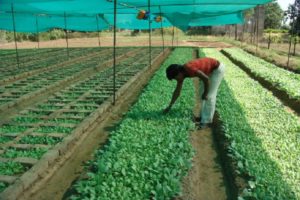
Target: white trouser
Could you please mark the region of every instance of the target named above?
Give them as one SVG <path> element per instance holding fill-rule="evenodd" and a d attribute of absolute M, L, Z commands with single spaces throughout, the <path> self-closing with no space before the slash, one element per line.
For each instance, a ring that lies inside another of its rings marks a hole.
<path fill-rule="evenodd" d="M 208 90 L 207 100 L 202 100 L 201 103 L 201 110 L 200 115 L 201 119 L 201 123 L 212 123 L 213 118 L 215 110 L 216 98 L 218 89 L 221 82 L 223 78 L 225 71 L 225 65 L 221 63 L 220 63 L 219 67 L 213 71 L 209 78 L 209 82 L 210 82 Z M 204 91 L 204 85 L 202 80 L 200 83 L 200 98 L 202 98 L 202 95 Z"/>

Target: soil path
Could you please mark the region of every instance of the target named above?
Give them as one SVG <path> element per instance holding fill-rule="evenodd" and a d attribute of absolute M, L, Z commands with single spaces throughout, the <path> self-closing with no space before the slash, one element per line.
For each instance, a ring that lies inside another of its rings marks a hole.
<path fill-rule="evenodd" d="M 182 184 L 183 190 L 182 195 L 177 199 L 184 200 L 223 200 L 227 199 L 226 190 L 224 179 L 221 166 L 219 162 L 213 139 L 212 130 L 211 128 L 206 128 L 201 130 L 196 130 L 191 134 L 190 139 L 194 149 L 195 149 L 195 154 L 193 160 L 193 166 L 186 177 L 184 179 Z M 194 115 L 197 116 L 199 115 L 200 106 L 199 101 L 200 97 L 199 92 L 199 80 L 194 80 L 195 89 L 196 95 L 196 105 L 194 111 Z"/>
<path fill-rule="evenodd" d="M 204 47 L 225 48 L 233 46 L 224 42 L 214 41 L 203 41 L 181 40 L 177 40 L 176 37 L 172 43 L 171 37 L 166 37 L 164 42 L 165 46 L 183 46 L 200 47 Z M 117 47 L 130 46 L 149 46 L 148 36 L 129 37 L 119 36 L 117 38 Z M 69 40 L 69 47 L 98 47 L 98 38 L 74 38 Z M 41 41 L 40 44 L 40 48 L 58 48 L 56 47 L 66 48 L 66 43 L 65 39 L 57 39 L 59 40 Z M 17 42 L 19 49 L 26 48 L 38 48 L 37 42 L 23 41 L 25 42 Z M 109 47 L 113 46 L 113 37 L 109 36 L 104 36 L 106 37 L 101 37 L 101 47 Z M 152 46 L 162 46 L 161 36 L 152 36 Z M 0 49 L 15 49 L 15 42 L 9 42 L 11 43 L 0 44 Z"/>

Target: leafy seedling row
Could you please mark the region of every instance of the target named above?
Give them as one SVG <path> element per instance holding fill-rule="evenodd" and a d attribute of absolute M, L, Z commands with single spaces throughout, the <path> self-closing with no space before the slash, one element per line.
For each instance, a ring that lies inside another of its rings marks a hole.
<path fill-rule="evenodd" d="M 166 106 L 171 96 L 170 90 L 175 88 L 174 82 L 165 82 L 165 70 L 167 66 L 174 62 L 183 63 L 192 58 L 192 49 L 188 48 L 176 49 L 170 57 L 165 62 L 162 67 L 155 75 L 139 98 L 136 104 L 132 107 L 118 127 L 110 134 L 109 142 L 102 148 L 96 151 L 94 156 L 94 160 L 90 161 L 88 167 L 87 178 L 77 181 L 73 187 L 74 192 L 70 199 L 94 199 L 92 198 L 104 199 L 171 199 L 180 193 L 181 180 L 191 166 L 191 159 L 193 154 L 188 132 L 195 127 L 190 118 L 193 107 L 192 101 L 194 92 L 191 80 L 186 82 L 179 101 L 174 106 L 174 110 L 167 115 L 161 115 L 161 108 Z"/>
<path fill-rule="evenodd" d="M 71 134 L 74 129 L 87 117 L 96 110 L 99 106 L 101 104 L 113 94 L 109 92 L 101 85 L 112 86 L 113 68 L 108 68 L 85 80 L 79 82 L 57 93 L 44 102 L 37 104 L 36 106 L 23 111 L 9 122 L 0 127 L 0 137 L 4 147 L 0 156 L 1 157 L 12 159 L 21 156 L 33 158 L 39 160 L 41 156 L 55 145 L 61 142 L 65 136 Z M 123 66 L 121 61 L 116 71 L 118 81 L 119 74 L 122 74 L 116 89 L 118 89 L 128 80 L 140 70 L 147 66 L 148 63 L 142 63 L 143 59 L 142 55 L 146 52 L 141 51 L 136 56 L 136 58 L 128 58 L 126 59 L 133 63 L 139 62 L 141 63 L 138 68 L 134 65 L 127 65 Z M 10 176 L 17 176 L 27 170 L 22 168 L 21 172 L 10 173 Z M 90 94 L 97 95 L 96 101 L 89 101 Z M 29 149 L 24 150 L 16 149 L 16 145 L 23 148 L 27 145 L 31 145 Z M 161 52 L 157 50 L 158 51 L 153 51 L 153 58 Z M 123 75 L 127 71 L 132 72 L 131 75 Z M 44 145 L 46 147 L 40 147 L 40 145 Z M 0 169 L 0 174 L 7 175 L 2 173 Z M 13 161 L 7 160 L 8 163 Z M 6 182 L 5 187 L 8 186 Z"/>
<path fill-rule="evenodd" d="M 299 119 L 296 115 L 286 110 L 282 103 L 267 90 L 258 83 L 252 79 L 243 71 L 218 51 L 213 49 L 204 49 L 205 56 L 216 58 L 226 66 L 225 79 L 221 85 L 218 96 L 217 105 L 217 110 L 223 125 L 223 129 L 225 133 L 225 137 L 228 141 L 227 152 L 234 161 L 235 168 L 233 170 L 238 176 L 243 177 L 246 181 L 246 186 L 240 188 L 240 199 L 291 199 L 295 200 L 300 198 L 300 170 L 300 166 L 299 157 L 300 153 L 299 142 L 300 124 Z"/>
<path fill-rule="evenodd" d="M 20 91 L 26 92 L 27 94 L 40 91 L 46 91 L 45 86 L 51 87 L 59 81 L 71 80 L 74 76 L 76 73 L 76 77 L 80 78 L 82 74 L 80 71 L 85 71 L 95 69 L 93 68 L 97 66 L 101 67 L 101 65 L 99 65 L 99 61 L 95 60 L 91 58 L 88 63 L 84 64 L 74 64 L 73 67 L 65 69 L 58 69 L 41 74 L 31 77 L 26 79 L 26 81 L 23 80 L 21 86 L 18 87 L 18 83 L 16 83 L 12 84 L 16 87 L 13 91 L 13 92 Z M 6 88 L 10 86 L 4 86 L 6 89 L 8 91 L 1 94 L 0 99 L 4 100 L 9 99 L 16 99 L 11 103 L 15 102 L 15 105 L 22 97 L 23 96 L 19 96 L 10 94 L 11 90 L 11 88 Z M 3 109 L 7 107 L 9 103 L 2 104 Z M 109 59 L 109 55 L 106 57 L 102 59 L 106 60 L 104 59 Z M 44 86 L 41 90 L 41 85 Z M 48 88 L 47 91 L 49 90 Z M 1 104 L 0 107 L 1 109 Z"/>
<path fill-rule="evenodd" d="M 86 51 L 82 50 L 78 51 L 73 57 L 74 58 L 68 58 L 68 59 L 62 54 L 57 55 L 57 56 L 50 57 L 48 58 L 53 60 L 46 60 L 48 59 L 37 61 L 38 62 L 32 64 L 32 66 L 23 67 L 19 69 L 10 69 L 10 71 L 5 72 L 1 73 L 0 78 L 0 84 L 2 85 L 6 85 L 12 82 L 14 82 L 20 79 L 22 79 L 44 72 L 56 69 L 60 69 L 69 67 L 72 64 L 83 62 L 86 60 L 97 57 L 100 61 L 103 56 L 108 55 L 109 55 L 109 51 L 106 51 L 110 48 L 106 48 L 104 49 L 99 49 L 97 52 L 97 49 L 89 50 Z"/>
<path fill-rule="evenodd" d="M 276 66 L 260 58 L 254 56 L 246 52 L 241 49 L 233 48 L 224 49 L 224 51 L 228 53 L 233 58 L 241 62 L 248 68 L 256 75 L 263 78 L 282 90 L 287 92 L 290 96 L 290 98 L 292 98 L 300 100 L 300 75 L 283 69 Z"/>
<path fill-rule="evenodd" d="M 72 49 L 69 53 L 69 57 L 67 57 L 65 53 L 60 51 L 56 51 L 53 53 L 48 53 L 44 55 L 34 54 L 35 56 L 34 57 L 28 56 L 25 58 L 20 60 L 21 65 L 19 69 L 14 59 L 7 61 L 13 61 L 11 64 L 5 60 L 1 61 L 5 63 L 0 63 L 0 70 L 1 74 L 5 74 L 6 76 L 11 75 L 15 75 L 18 73 L 27 71 L 31 70 L 45 67 L 49 65 L 53 65 L 66 60 L 68 59 L 72 59 L 82 55 L 87 55 L 90 53 L 97 51 L 97 49 L 95 49 L 89 48 L 85 50 L 79 49 Z"/>

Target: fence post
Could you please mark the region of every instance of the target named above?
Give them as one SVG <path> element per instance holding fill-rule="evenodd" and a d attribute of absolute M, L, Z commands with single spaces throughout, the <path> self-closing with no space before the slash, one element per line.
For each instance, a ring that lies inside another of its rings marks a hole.
<path fill-rule="evenodd" d="M 116 99 L 116 30 L 117 14 L 117 0 L 114 0 L 114 24 L 113 41 L 113 105 L 115 105 Z"/>
<path fill-rule="evenodd" d="M 271 31 L 269 31 L 268 45 L 268 49 L 270 49 L 271 39 Z"/>
<path fill-rule="evenodd" d="M 164 46 L 165 48 L 164 41 L 164 36 L 163 23 L 163 17 L 161 20 L 161 31 L 162 37 L 163 51 L 164 53 Z M 161 6 L 159 6 L 160 13 L 160 17 L 162 17 Z"/>
<path fill-rule="evenodd" d="M 18 47 L 16 39 L 16 30 L 15 19 L 14 10 L 14 6 L 12 2 L 11 6 L 12 14 L 13 22 L 14 38 L 15 45 L 16 55 L 17 65 L 19 69 L 20 67 L 20 63 L 19 58 Z"/>
<path fill-rule="evenodd" d="M 293 55 L 294 57 L 296 54 L 296 47 L 298 38 L 296 35 L 294 38 L 294 42 Z"/>
<path fill-rule="evenodd" d="M 38 21 L 38 17 L 36 14 L 36 30 L 37 38 L 38 46 L 38 50 L 40 48 L 39 37 L 39 30 Z"/>
<path fill-rule="evenodd" d="M 174 39 L 175 31 L 175 27 L 173 25 L 172 36 L 172 49 L 174 45 Z"/>
<path fill-rule="evenodd" d="M 97 27 L 98 37 L 98 45 L 100 48 L 101 44 L 100 37 L 99 24 L 99 17 L 97 13 L 96 18 Z"/>
<path fill-rule="evenodd" d="M 66 12 L 64 12 L 64 16 L 65 30 L 65 34 L 67 46 L 67 55 L 69 59 L 69 49 L 68 36 L 67 25 Z"/>
<path fill-rule="evenodd" d="M 152 56 L 151 54 L 152 52 L 151 45 L 152 47 L 151 42 L 152 44 L 151 37 L 151 13 L 150 0 L 148 0 L 148 8 L 149 16 L 148 20 L 149 30 L 149 66 L 151 69 L 151 64 Z"/>

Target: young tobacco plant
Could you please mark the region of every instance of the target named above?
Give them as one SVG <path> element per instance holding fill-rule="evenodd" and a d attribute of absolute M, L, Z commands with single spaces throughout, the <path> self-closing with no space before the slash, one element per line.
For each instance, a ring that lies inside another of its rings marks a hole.
<path fill-rule="evenodd" d="M 246 52 L 241 49 L 235 48 L 228 48 L 223 50 L 228 53 L 235 59 L 242 62 L 249 69 L 255 74 L 269 82 L 274 86 L 281 90 L 286 91 L 290 98 L 296 99 L 300 100 L 300 75 L 286 70 L 278 67 L 268 62 L 267 62 L 260 58 L 254 56 Z"/>
<path fill-rule="evenodd" d="M 214 57 L 226 65 L 225 77 L 219 90 L 217 101 L 217 109 L 224 127 L 225 135 L 230 142 L 229 151 L 230 155 L 236 160 L 238 173 L 247 177 L 252 177 L 248 181 L 248 187 L 244 189 L 243 193 L 240 199 L 286 199 L 293 200 L 300 199 L 300 164 L 299 160 L 300 150 L 300 125 L 299 118 L 292 113 L 287 111 L 280 101 L 273 96 L 272 93 L 264 88 L 257 82 L 252 79 L 244 72 L 232 63 L 228 59 L 215 49 L 204 49 L 205 56 Z"/>
<path fill-rule="evenodd" d="M 117 129 L 111 133 L 108 146 L 107 144 L 103 150 L 97 150 L 92 166 L 94 170 L 88 173 L 90 179 L 78 181 L 75 185 L 76 194 L 71 197 L 73 199 L 91 199 L 96 198 L 105 200 L 112 199 L 170 199 L 180 193 L 180 183 L 181 179 L 187 172 L 191 165 L 191 160 L 193 153 L 192 147 L 189 141 L 189 131 L 195 127 L 191 120 L 193 105 L 192 99 L 194 94 L 192 82 L 186 80 L 181 96 L 171 112 L 167 115 L 162 115 L 162 109 L 167 106 L 171 98 L 171 92 L 175 87 L 176 83 L 167 81 L 165 74 L 166 67 L 172 63 L 184 63 L 192 58 L 192 49 L 183 48 L 181 49 L 176 49 L 172 54 L 165 62 L 144 91 L 137 102 L 127 114 Z"/>

